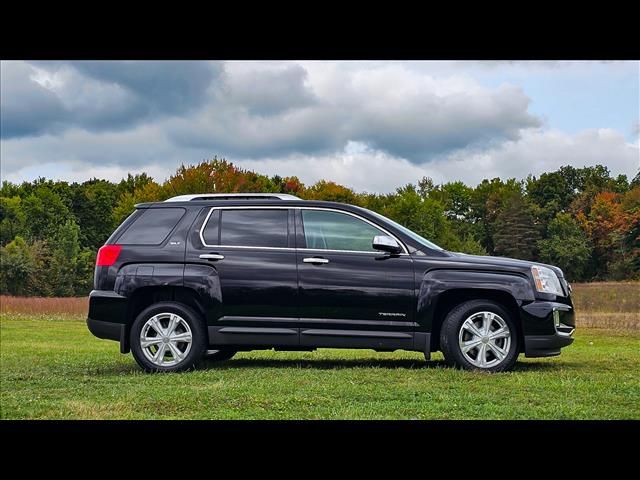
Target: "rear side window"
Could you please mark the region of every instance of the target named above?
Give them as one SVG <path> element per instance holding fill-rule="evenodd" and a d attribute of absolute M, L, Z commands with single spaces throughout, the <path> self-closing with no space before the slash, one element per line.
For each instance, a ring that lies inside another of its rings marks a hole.
<path fill-rule="evenodd" d="M 213 210 L 210 214 L 205 226 L 202 232 L 204 240 L 207 245 L 218 245 L 220 240 L 219 233 L 219 228 L 220 210 Z"/>
<path fill-rule="evenodd" d="M 181 208 L 156 208 L 154 209 L 146 209 L 123 234 L 118 240 L 117 244 L 148 245 L 159 245 L 164 241 L 180 220 L 186 211 Z"/>
<path fill-rule="evenodd" d="M 283 248 L 288 246 L 288 209 L 256 209 L 250 210 L 234 209 L 224 210 L 213 211 L 205 228 L 204 233 L 205 240 L 209 245 L 261 247 L 278 247 Z M 219 244 L 216 238 L 219 231 Z M 218 221 L 218 212 L 220 216 Z"/>

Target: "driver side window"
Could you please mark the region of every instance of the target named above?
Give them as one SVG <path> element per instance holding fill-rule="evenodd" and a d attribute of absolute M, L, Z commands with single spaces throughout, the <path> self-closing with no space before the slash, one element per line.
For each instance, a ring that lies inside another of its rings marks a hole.
<path fill-rule="evenodd" d="M 302 210 L 302 214 L 306 244 L 306 248 L 319 249 L 376 252 L 372 247 L 373 238 L 377 235 L 386 235 L 381 230 L 360 219 L 347 214 L 332 211 L 312 210 Z"/>

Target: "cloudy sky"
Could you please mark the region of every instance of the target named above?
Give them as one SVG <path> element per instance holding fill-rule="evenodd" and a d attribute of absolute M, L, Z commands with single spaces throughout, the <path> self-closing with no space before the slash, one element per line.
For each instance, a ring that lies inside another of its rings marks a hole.
<path fill-rule="evenodd" d="M 94 177 L 118 180 L 128 173 L 147 172 L 161 182 L 181 164 L 195 163 L 217 155 L 265 174 L 296 175 L 308 185 L 324 177 L 366 191 L 387 192 L 427 175 L 438 181 L 462 180 L 473 186 L 484 177 L 524 177 L 570 164 L 576 166 L 604 164 L 615 174 L 634 176 L 640 166 L 640 62 L 188 62 L 34 62 L 2 61 L 1 65 L 1 99 L 0 177 L 17 183 L 41 176 L 78 182 Z"/>

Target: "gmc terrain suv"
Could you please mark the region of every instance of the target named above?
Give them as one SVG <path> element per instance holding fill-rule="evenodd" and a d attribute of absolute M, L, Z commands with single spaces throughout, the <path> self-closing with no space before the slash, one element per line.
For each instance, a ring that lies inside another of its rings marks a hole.
<path fill-rule="evenodd" d="M 569 285 L 558 267 L 505 258 L 468 255 L 446 251 L 419 235 L 385 217 L 363 208 L 332 202 L 302 200 L 283 194 L 205 194 L 177 196 L 164 202 L 143 203 L 118 227 L 98 253 L 87 324 L 94 336 L 119 341 L 122 354 L 130 352 L 145 371 L 178 371 L 192 368 L 204 357 L 225 361 L 237 352 L 257 349 L 312 350 L 319 348 L 364 348 L 379 351 L 409 350 L 423 352 L 428 360 L 431 352 L 442 351 L 448 364 L 467 369 L 502 371 L 512 368 L 520 352 L 529 357 L 554 356 L 572 342 L 575 323 Z"/>

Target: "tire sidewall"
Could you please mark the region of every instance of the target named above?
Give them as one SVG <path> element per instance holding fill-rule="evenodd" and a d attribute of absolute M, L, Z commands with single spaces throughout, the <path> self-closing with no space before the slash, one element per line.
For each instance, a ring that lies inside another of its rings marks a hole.
<path fill-rule="evenodd" d="M 202 359 L 206 348 L 207 341 L 206 330 L 203 322 L 201 318 L 194 310 L 187 306 L 176 302 L 161 302 L 152 305 L 143 310 L 136 318 L 132 325 L 130 336 L 130 343 L 133 356 L 137 363 L 147 372 L 172 372 L 183 371 L 195 368 Z M 167 312 L 177 314 L 185 320 L 191 329 L 192 335 L 192 341 L 191 348 L 188 355 L 179 364 L 171 366 L 165 367 L 158 366 L 154 364 L 145 357 L 140 344 L 140 334 L 144 325 L 148 319 L 157 314 Z"/>
<path fill-rule="evenodd" d="M 444 355 L 450 364 L 470 370 L 492 372 L 496 372 L 508 370 L 513 367 L 519 354 L 519 338 L 517 325 L 509 312 L 502 306 L 495 302 L 487 300 L 473 300 L 464 303 L 453 309 L 446 318 L 441 331 L 441 344 Z M 511 333 L 511 342 L 509 351 L 505 359 L 499 364 L 489 368 L 481 368 L 469 362 L 464 356 L 460 348 L 458 340 L 459 333 L 463 323 L 469 316 L 482 311 L 489 311 L 495 313 L 504 319 L 508 326 Z"/>

